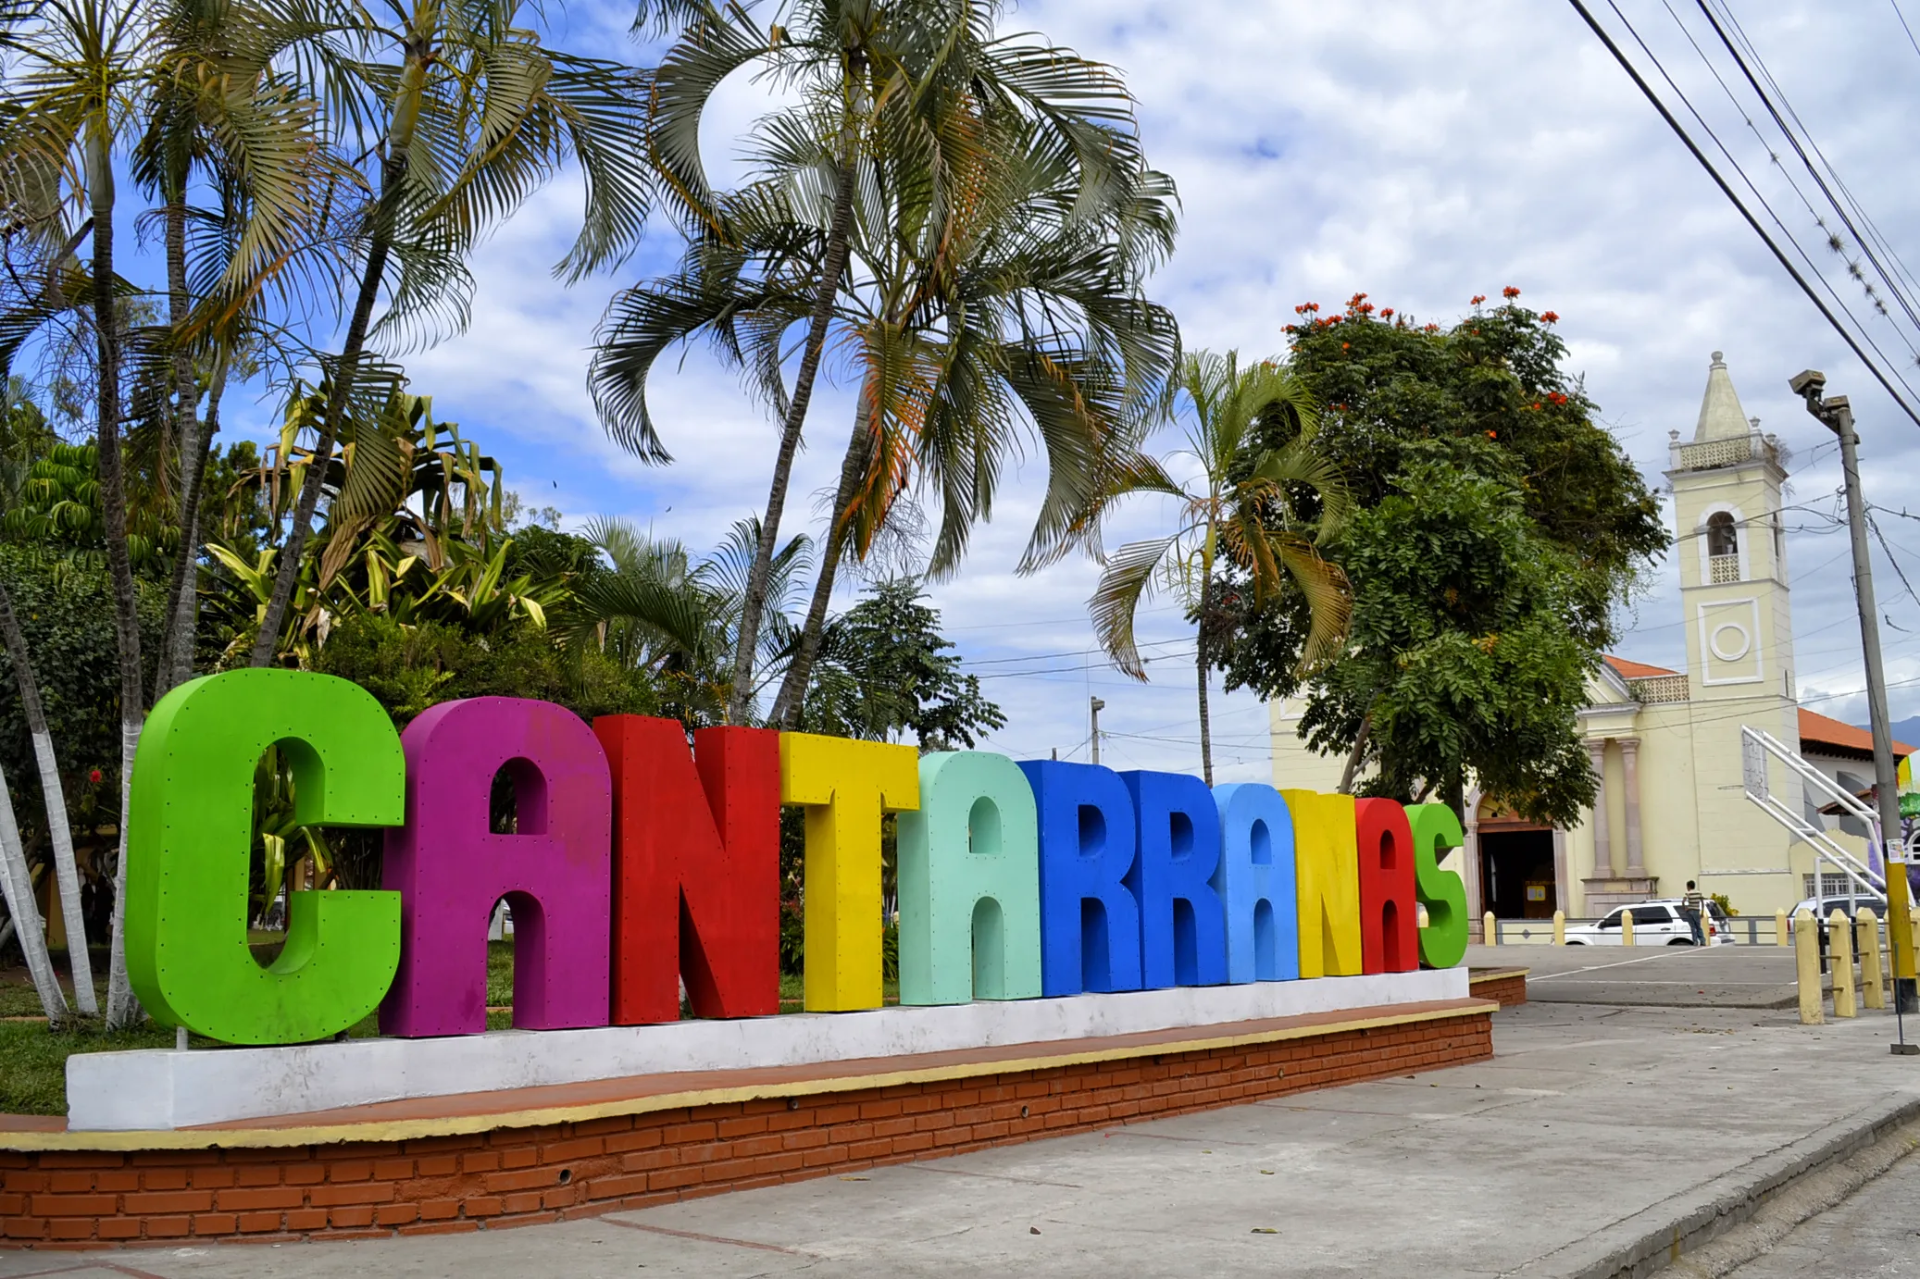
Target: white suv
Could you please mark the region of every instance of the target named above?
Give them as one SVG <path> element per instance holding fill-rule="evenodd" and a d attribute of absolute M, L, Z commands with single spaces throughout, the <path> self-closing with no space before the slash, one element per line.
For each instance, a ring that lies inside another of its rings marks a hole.
<path fill-rule="evenodd" d="M 1617 908 L 1601 920 L 1590 924 L 1570 925 L 1566 930 L 1566 944 L 1571 945 L 1623 945 L 1622 922 L 1628 912 L 1632 913 L 1636 945 L 1693 945 L 1692 930 L 1685 916 L 1683 903 L 1678 900 L 1661 900 Z M 1732 944 L 1734 939 L 1720 906 L 1709 899 L 1702 922 L 1710 944 Z"/>

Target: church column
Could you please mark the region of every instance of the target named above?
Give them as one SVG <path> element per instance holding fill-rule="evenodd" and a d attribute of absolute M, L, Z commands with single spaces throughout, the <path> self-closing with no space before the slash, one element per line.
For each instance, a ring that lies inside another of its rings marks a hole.
<path fill-rule="evenodd" d="M 1475 787 L 1466 791 L 1464 799 L 1464 823 L 1461 870 L 1467 897 L 1468 917 L 1473 928 L 1481 928 L 1484 907 L 1482 903 L 1482 873 L 1480 863 L 1478 816 L 1482 793 Z"/>
<path fill-rule="evenodd" d="M 1592 812 L 1592 826 L 1594 839 L 1593 877 L 1598 878 L 1617 877 L 1611 844 L 1604 764 L 1606 741 L 1602 740 L 1588 740 L 1587 744 L 1596 778 L 1596 795 Z"/>
<path fill-rule="evenodd" d="M 1571 913 L 1570 886 L 1567 846 L 1567 831 L 1557 828 L 1552 833 L 1553 859 L 1555 878 L 1555 907 L 1562 912 Z"/>
<path fill-rule="evenodd" d="M 1640 744 L 1638 738 L 1621 738 L 1620 742 L 1624 768 L 1627 874 L 1628 878 L 1641 879 L 1647 875 L 1644 864 L 1640 816 L 1640 801 L 1637 768 L 1637 752 Z"/>

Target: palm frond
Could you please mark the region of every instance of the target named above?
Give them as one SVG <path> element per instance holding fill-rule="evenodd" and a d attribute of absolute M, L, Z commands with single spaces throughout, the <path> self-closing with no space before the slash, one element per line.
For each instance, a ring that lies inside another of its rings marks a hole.
<path fill-rule="evenodd" d="M 1137 679 L 1145 680 L 1145 671 L 1139 657 L 1135 635 L 1135 618 L 1140 601 L 1151 592 L 1153 578 L 1167 556 L 1179 543 L 1179 534 L 1125 544 L 1110 556 L 1088 606 L 1096 638 L 1120 670 Z"/>

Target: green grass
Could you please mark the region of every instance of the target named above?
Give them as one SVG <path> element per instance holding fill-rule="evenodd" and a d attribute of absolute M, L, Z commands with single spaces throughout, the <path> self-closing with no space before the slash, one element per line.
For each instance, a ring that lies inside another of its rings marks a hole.
<path fill-rule="evenodd" d="M 51 1031 L 41 1022 L 0 1023 L 0 1112 L 54 1115 L 66 1113 L 65 1063 L 70 1054 L 140 1048 L 171 1048 L 174 1043 L 174 1030 L 148 1023 L 134 1030 L 109 1034 L 95 1027 L 85 1026 L 63 1031 Z"/>

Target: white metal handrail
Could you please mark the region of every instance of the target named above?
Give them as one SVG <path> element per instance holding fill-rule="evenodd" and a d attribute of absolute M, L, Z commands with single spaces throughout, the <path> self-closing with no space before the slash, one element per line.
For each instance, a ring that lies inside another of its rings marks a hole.
<path fill-rule="evenodd" d="M 1878 812 L 1761 729 L 1741 727 L 1744 788 L 1747 798 L 1815 850 L 1815 885 L 1821 884 L 1819 861 L 1825 859 L 1857 885 L 1876 895 L 1885 894 L 1885 878 L 1864 864 L 1803 815 L 1776 798 L 1770 790 L 1767 756 L 1772 755 L 1819 793 L 1827 795 L 1845 811 L 1870 826 L 1870 841 L 1883 845 Z"/>

